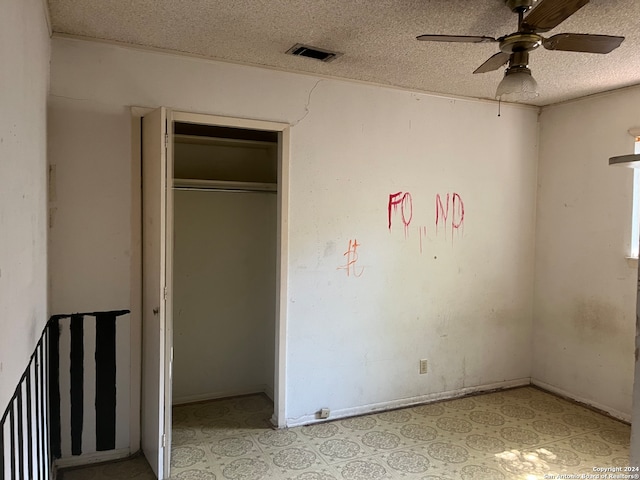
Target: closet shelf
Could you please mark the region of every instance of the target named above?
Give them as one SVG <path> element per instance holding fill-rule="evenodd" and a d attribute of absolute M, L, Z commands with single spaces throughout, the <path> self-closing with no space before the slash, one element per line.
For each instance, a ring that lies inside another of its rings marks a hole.
<path fill-rule="evenodd" d="M 210 137 L 182 134 L 174 134 L 174 139 L 175 143 L 185 144 L 206 145 L 223 146 L 245 148 L 256 148 L 260 149 L 277 148 L 277 142 L 259 140 L 241 139 L 228 138 Z"/>
<path fill-rule="evenodd" d="M 211 180 L 197 179 L 179 179 L 177 178 L 173 180 L 173 188 L 177 190 L 214 191 L 258 192 L 277 193 L 277 183 L 271 183 L 250 182 L 232 181 Z"/>

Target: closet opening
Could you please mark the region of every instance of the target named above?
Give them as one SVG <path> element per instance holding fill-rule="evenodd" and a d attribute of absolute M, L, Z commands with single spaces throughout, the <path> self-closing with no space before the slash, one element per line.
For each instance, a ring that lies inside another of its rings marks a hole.
<path fill-rule="evenodd" d="M 210 422 L 215 408 L 209 404 L 224 398 L 253 395 L 264 400 L 263 413 L 267 423 L 275 417 L 273 409 L 276 372 L 276 325 L 278 289 L 278 181 L 279 173 L 278 144 L 279 132 L 174 121 L 173 128 L 173 286 L 172 299 L 173 333 L 172 394 L 174 409 L 174 435 L 181 431 L 177 424 L 184 421 L 178 412 L 188 411 L 177 406 L 193 404 L 194 421 Z"/>
<path fill-rule="evenodd" d="M 171 451 L 196 434 L 215 433 L 216 428 L 250 429 L 258 422 L 284 428 L 287 416 L 285 384 L 286 368 L 289 148 L 290 124 L 183 112 L 161 107 L 140 112 L 141 245 L 140 288 L 141 312 L 140 339 L 142 354 L 137 365 L 133 356 L 132 369 L 140 368 L 140 439 L 142 450 L 158 479 L 170 478 Z M 248 414 L 245 419 L 237 419 L 232 408 L 214 408 L 226 397 L 234 397 Z"/>

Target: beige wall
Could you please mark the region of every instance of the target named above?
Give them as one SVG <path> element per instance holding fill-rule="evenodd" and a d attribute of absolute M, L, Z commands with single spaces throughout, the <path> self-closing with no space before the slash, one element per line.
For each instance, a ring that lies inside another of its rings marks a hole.
<path fill-rule="evenodd" d="M 57 166 L 59 184 L 69 187 L 59 200 L 57 220 L 65 229 L 53 235 L 51 254 L 54 304 L 58 310 L 77 302 L 97 308 L 127 308 L 132 287 L 141 280 L 130 272 L 140 259 L 135 255 L 139 229 L 130 223 L 137 200 L 132 183 L 129 106 L 167 106 L 180 110 L 291 123 L 290 193 L 287 308 L 286 312 L 286 421 L 290 424 L 313 421 L 319 407 L 330 407 L 335 415 L 347 415 L 478 389 L 528 382 L 530 372 L 537 139 L 537 109 L 505 105 L 499 118 L 495 103 L 444 98 L 392 89 L 66 39 L 54 39 L 51 115 L 57 122 L 51 133 L 51 162 Z M 465 218 L 459 229 L 452 229 L 451 222 L 460 216 L 460 208 L 435 230 L 435 198 L 456 193 L 464 200 Z M 388 196 L 401 191 L 413 196 L 413 221 L 405 231 L 399 209 L 392 208 L 393 226 L 388 228 Z M 343 267 L 350 239 L 360 243 L 358 266 L 365 269 L 362 276 L 347 275 Z M 429 359 L 429 374 L 420 376 L 417 366 L 421 357 Z M 134 304 L 131 321 L 140 320 Z"/>
<path fill-rule="evenodd" d="M 634 357 L 636 289 L 636 266 L 628 263 L 625 257 L 630 250 L 631 213 L 633 170 L 625 168 L 608 166 L 609 156 L 633 153 L 633 139 L 627 132 L 628 128 L 640 125 L 640 88 L 633 88 L 542 109 L 541 124 L 536 242 L 536 280 L 535 287 L 533 379 L 542 385 L 603 409 L 628 421 L 631 416 Z"/>
<path fill-rule="evenodd" d="M 8 0 L 2 2 L 0 18 L 0 141 L 0 332 L 0 411 L 4 411 L 17 385 L 48 319 L 47 302 L 47 275 L 46 134 L 46 108 L 49 74 L 50 42 L 44 3 L 40 0 Z"/>
<path fill-rule="evenodd" d="M 276 293 L 276 195 L 272 193 L 248 193 L 205 191 L 175 191 L 174 196 L 174 275 L 173 332 L 174 344 L 173 401 L 179 403 L 265 391 L 272 397 L 274 388 Z"/>

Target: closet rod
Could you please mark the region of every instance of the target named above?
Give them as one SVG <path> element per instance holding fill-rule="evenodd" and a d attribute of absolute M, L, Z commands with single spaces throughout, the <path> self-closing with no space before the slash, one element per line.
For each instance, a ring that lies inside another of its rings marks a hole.
<path fill-rule="evenodd" d="M 255 189 L 247 188 L 220 187 L 198 187 L 178 186 L 174 186 L 172 190 L 187 191 L 209 191 L 240 193 L 259 193 L 276 194 L 278 190 L 268 190 L 256 188 Z"/>
<path fill-rule="evenodd" d="M 273 183 L 230 181 L 195 179 L 174 178 L 173 183 L 173 188 L 177 190 L 210 191 L 243 192 L 254 192 L 277 193 L 277 184 Z"/>

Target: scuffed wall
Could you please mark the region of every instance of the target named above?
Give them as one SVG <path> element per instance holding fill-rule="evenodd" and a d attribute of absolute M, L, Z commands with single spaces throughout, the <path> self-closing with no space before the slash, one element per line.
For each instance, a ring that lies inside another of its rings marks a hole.
<path fill-rule="evenodd" d="M 46 444 L 46 399 L 43 391 L 45 374 L 42 344 L 38 343 L 48 319 L 47 294 L 46 115 L 46 107 L 49 77 L 50 43 L 45 3 L 40 0 L 8 0 L 2 2 L 0 17 L 0 155 L 0 332 L 0 411 L 7 415 L 0 424 L 0 437 L 17 439 L 15 449 L 11 448 L 13 442 L 5 441 L 0 454 L 0 477 L 9 478 L 12 462 L 22 471 L 49 479 L 50 463 Z"/>
<path fill-rule="evenodd" d="M 640 124 L 637 106 L 640 101 L 640 89 L 633 88 L 542 109 L 541 127 L 536 242 L 536 263 L 533 378 L 536 383 L 603 409 L 628 421 L 631 416 L 633 377 L 637 267 L 625 259 L 630 250 L 631 212 L 633 170 L 608 165 L 608 157 L 633 153 L 633 139 L 626 130 Z"/>
<path fill-rule="evenodd" d="M 3 2 L 0 18 L 0 86 L 0 231 L 0 355 L 0 406 L 3 411 L 16 387 L 47 321 L 47 199 L 46 176 L 46 108 L 49 74 L 50 42 L 44 6 L 42 0 L 9 0 Z"/>
<path fill-rule="evenodd" d="M 132 222 L 139 199 L 131 167 L 131 106 L 167 106 L 178 110 L 291 123 L 289 189 L 288 279 L 286 313 L 286 421 L 289 425 L 313 420 L 319 407 L 327 407 L 340 416 L 478 389 L 527 383 L 530 375 L 537 136 L 537 108 L 505 106 L 499 118 L 494 103 L 446 98 L 385 88 L 65 39 L 54 39 L 51 115 L 56 121 L 51 133 L 51 163 L 57 165 L 58 197 L 56 221 L 52 235 L 52 304 L 64 312 L 76 297 L 93 308 L 124 308 L 129 304 L 131 291 L 140 281 L 131 266 L 138 264 L 139 227 Z M 420 358 L 429 361 L 429 374 L 419 376 L 418 367 Z M 132 305 L 132 322 L 139 322 L 140 314 Z"/>

